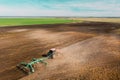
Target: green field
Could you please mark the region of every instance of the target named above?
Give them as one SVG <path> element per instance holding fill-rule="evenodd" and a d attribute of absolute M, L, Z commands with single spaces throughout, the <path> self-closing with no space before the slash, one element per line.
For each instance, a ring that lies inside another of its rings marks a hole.
<path fill-rule="evenodd" d="M 28 25 L 41 24 L 53 24 L 66 23 L 70 23 L 75 21 L 76 20 L 72 20 L 63 18 L 0 18 L 0 27 L 5 26 L 9 26 L 22 25 Z"/>

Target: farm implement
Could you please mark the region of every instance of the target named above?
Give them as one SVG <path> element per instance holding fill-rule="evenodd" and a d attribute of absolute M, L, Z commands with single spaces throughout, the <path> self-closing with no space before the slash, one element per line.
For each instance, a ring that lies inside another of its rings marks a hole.
<path fill-rule="evenodd" d="M 50 49 L 48 53 L 46 54 L 47 55 L 41 58 L 33 58 L 30 62 L 26 63 L 27 62 L 22 62 L 16 66 L 18 67 L 17 68 L 28 74 L 34 73 L 35 72 L 34 65 L 37 63 L 42 63 L 46 65 L 47 65 L 47 62 L 44 61 L 48 59 L 53 59 L 53 57 L 55 53 L 55 49 L 53 48 L 54 49 Z"/>

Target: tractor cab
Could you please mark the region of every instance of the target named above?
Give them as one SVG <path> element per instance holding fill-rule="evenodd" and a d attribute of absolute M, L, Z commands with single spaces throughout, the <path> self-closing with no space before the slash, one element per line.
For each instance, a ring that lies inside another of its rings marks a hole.
<path fill-rule="evenodd" d="M 52 49 L 51 48 L 47 54 L 48 59 L 53 59 L 54 57 L 54 55 L 56 50 L 57 49 L 53 48 Z"/>

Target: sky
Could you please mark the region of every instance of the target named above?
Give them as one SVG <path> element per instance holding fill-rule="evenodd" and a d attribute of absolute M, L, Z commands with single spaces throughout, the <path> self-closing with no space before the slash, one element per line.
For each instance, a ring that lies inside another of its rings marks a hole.
<path fill-rule="evenodd" d="M 94 17 L 120 17 L 120 0 L 0 0 L 0 16 L 71 16 Z"/>

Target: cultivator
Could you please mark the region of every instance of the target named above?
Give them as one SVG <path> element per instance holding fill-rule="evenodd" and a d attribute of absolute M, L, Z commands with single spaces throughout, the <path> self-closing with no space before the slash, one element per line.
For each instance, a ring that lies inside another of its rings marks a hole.
<path fill-rule="evenodd" d="M 17 68 L 28 74 L 34 73 L 35 72 L 34 65 L 37 63 L 42 63 L 46 65 L 47 65 L 47 62 L 44 61 L 48 59 L 53 59 L 53 57 L 55 53 L 55 49 L 50 49 L 48 53 L 47 53 L 45 57 L 39 58 L 38 59 L 34 58 L 28 63 L 24 62 L 21 62 L 21 63 L 17 65 Z"/>

